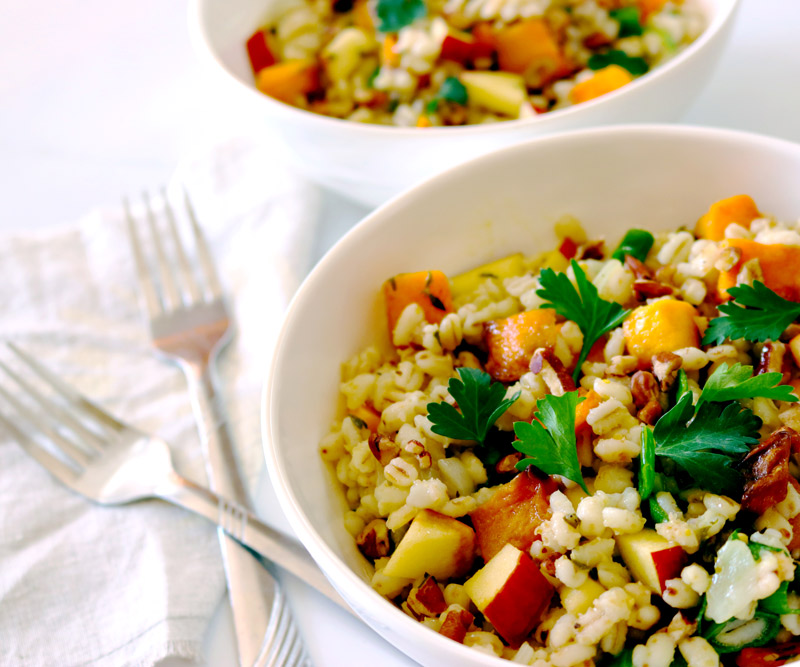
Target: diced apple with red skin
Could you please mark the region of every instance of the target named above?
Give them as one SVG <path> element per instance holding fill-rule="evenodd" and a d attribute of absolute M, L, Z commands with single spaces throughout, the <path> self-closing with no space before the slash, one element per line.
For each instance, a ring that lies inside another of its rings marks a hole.
<path fill-rule="evenodd" d="M 509 482 L 498 487 L 490 498 L 470 514 L 481 554 L 485 561 L 490 561 L 508 542 L 526 552 L 537 537 L 535 533 L 536 529 L 549 515 L 549 497 L 558 487 L 557 483 L 548 477 L 541 477 L 526 469 Z"/>
<path fill-rule="evenodd" d="M 409 609 L 420 618 L 427 617 L 437 617 L 447 610 L 447 604 L 442 590 L 437 583 L 434 577 L 427 577 L 420 586 L 411 590 L 406 601 Z"/>
<path fill-rule="evenodd" d="M 476 551 L 475 533 L 471 527 L 461 521 L 427 509 L 421 511 L 414 519 L 383 570 L 384 574 L 394 577 L 417 579 L 429 574 L 440 581 L 465 575 L 470 569 L 474 560 Z"/>
<path fill-rule="evenodd" d="M 512 646 L 519 646 L 539 622 L 542 615 L 548 608 L 554 591 L 553 587 L 540 571 L 539 566 L 526 554 L 512 545 L 508 544 L 464 584 L 465 591 L 502 638 Z"/>
<path fill-rule="evenodd" d="M 637 533 L 616 536 L 617 544 L 622 559 L 636 580 L 646 585 L 659 595 L 663 593 L 667 580 L 680 577 L 680 573 L 689 558 L 683 548 L 668 541 L 652 529 L 645 529 Z"/>

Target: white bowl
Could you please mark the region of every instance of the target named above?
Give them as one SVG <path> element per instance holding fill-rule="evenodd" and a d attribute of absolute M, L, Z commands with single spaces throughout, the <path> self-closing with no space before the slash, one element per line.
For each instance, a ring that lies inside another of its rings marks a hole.
<path fill-rule="evenodd" d="M 265 390 L 263 437 L 268 468 L 282 507 L 297 535 L 341 594 L 368 624 L 393 644 L 423 665 L 509 665 L 442 637 L 412 620 L 370 588 L 367 578 L 368 566 L 343 526 L 344 500 L 317 451 L 337 412 L 340 364 L 365 346 L 387 336 L 379 291 L 385 278 L 403 272 L 438 268 L 450 276 L 515 251 L 532 253 L 554 246 L 553 223 L 567 213 L 580 219 L 592 237 L 603 236 L 613 242 L 632 226 L 660 230 L 692 225 L 713 201 L 741 193 L 751 194 L 761 210 L 789 220 L 800 216 L 800 145 L 761 136 L 722 130 L 672 126 L 632 126 L 593 129 L 544 138 L 509 147 L 447 171 L 388 203 L 351 229 L 318 264 L 299 290 L 288 311 Z"/>
<path fill-rule="evenodd" d="M 230 85 L 224 89 L 275 145 L 282 145 L 287 158 L 300 173 L 359 202 L 374 206 L 436 173 L 492 150 L 544 134 L 615 123 L 648 122 L 670 122 L 679 119 L 707 82 L 731 29 L 738 0 L 700 0 L 708 15 L 708 27 L 698 39 L 677 57 L 619 90 L 583 104 L 528 119 L 474 126 L 418 129 L 376 126 L 330 118 L 298 109 L 272 99 L 256 90 L 244 46 L 247 37 L 285 0 L 190 0 L 190 25 L 194 44 L 201 57 L 212 64 L 211 70 Z"/>

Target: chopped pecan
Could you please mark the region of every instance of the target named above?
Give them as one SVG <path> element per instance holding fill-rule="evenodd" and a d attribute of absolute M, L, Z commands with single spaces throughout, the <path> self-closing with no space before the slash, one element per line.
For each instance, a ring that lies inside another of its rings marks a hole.
<path fill-rule="evenodd" d="M 398 454 L 400 450 L 399 446 L 390 439 L 376 433 L 370 435 L 368 443 L 370 450 L 373 455 L 379 462 L 381 466 L 385 466 Z"/>
<path fill-rule="evenodd" d="M 605 256 L 604 241 L 590 241 L 579 246 L 576 259 L 589 259 L 602 260 Z"/>
<path fill-rule="evenodd" d="M 638 418 L 643 422 L 649 425 L 653 426 L 663 412 L 663 409 L 659 401 L 654 399 L 645 404 L 645 405 L 637 414 Z"/>
<path fill-rule="evenodd" d="M 426 449 L 424 445 L 419 441 L 415 439 L 412 439 L 402 448 L 406 451 L 415 456 L 421 471 L 430 468 L 432 461 L 431 454 Z"/>
<path fill-rule="evenodd" d="M 666 391 L 673 383 L 682 364 L 682 358 L 679 356 L 670 352 L 660 352 L 652 357 L 651 361 L 654 375 L 659 381 L 661 390 Z"/>
<path fill-rule="evenodd" d="M 383 557 L 388 555 L 390 548 L 390 541 L 388 529 L 384 520 L 380 519 L 375 519 L 368 524 L 361 532 L 356 539 L 357 545 L 362 554 L 368 558 L 375 559 Z"/>
<path fill-rule="evenodd" d="M 762 347 L 760 358 L 755 370 L 755 375 L 772 372 L 776 372 L 783 373 L 788 370 L 785 363 L 789 359 L 786 359 L 786 347 L 785 343 L 768 341 Z M 785 383 L 791 379 L 791 373 L 787 372 L 781 381 Z"/>
<path fill-rule="evenodd" d="M 653 298 L 670 295 L 674 292 L 673 287 L 653 280 L 636 280 L 633 284 L 634 291 L 638 300 L 645 300 L 649 298 Z"/>
<path fill-rule="evenodd" d="M 466 610 L 459 608 L 455 608 L 447 611 L 444 617 L 439 633 L 457 642 L 462 643 L 475 617 Z"/>
<path fill-rule="evenodd" d="M 554 396 L 563 396 L 566 392 L 575 390 L 575 385 L 572 378 L 556 355 L 550 350 L 546 348 L 537 348 L 532 356 L 529 368 L 534 374 L 540 374 L 542 378 Z"/>
<path fill-rule="evenodd" d="M 791 453 L 800 449 L 800 434 L 788 427 L 783 427 L 775 432 L 749 452 L 740 464 L 745 480 L 742 502 L 742 507 L 760 514 L 785 499 L 790 476 L 788 464 Z"/>
<path fill-rule="evenodd" d="M 654 375 L 648 371 L 638 371 L 631 377 L 631 392 L 635 406 L 640 409 L 652 401 L 657 401 L 660 394 L 659 385 Z"/>
<path fill-rule="evenodd" d="M 432 576 L 428 576 L 419 587 L 412 588 L 408 596 L 407 601 L 410 610 L 419 617 L 435 617 L 446 611 L 447 607 L 443 593 L 436 581 Z"/>
<path fill-rule="evenodd" d="M 625 265 L 633 274 L 636 280 L 651 280 L 653 277 L 653 273 L 649 267 L 632 255 L 626 254 L 624 260 Z"/>
<path fill-rule="evenodd" d="M 519 452 L 515 452 L 505 456 L 498 461 L 495 466 L 495 473 L 500 474 L 517 473 L 516 464 L 522 460 L 523 455 Z"/>

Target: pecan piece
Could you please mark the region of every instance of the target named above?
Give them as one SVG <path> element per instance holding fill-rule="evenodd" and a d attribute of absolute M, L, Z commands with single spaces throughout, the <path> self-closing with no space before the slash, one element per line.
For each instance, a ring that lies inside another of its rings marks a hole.
<path fill-rule="evenodd" d="M 788 464 L 791 453 L 800 447 L 800 434 L 788 427 L 783 427 L 775 432 L 749 452 L 740 464 L 745 480 L 742 502 L 742 507 L 760 514 L 785 499 L 790 476 Z"/>
<path fill-rule="evenodd" d="M 384 467 L 399 453 L 400 449 L 391 439 L 373 432 L 370 436 L 368 442 L 370 450 L 373 455 L 379 462 Z"/>
<path fill-rule="evenodd" d="M 636 407 L 640 409 L 652 401 L 657 401 L 660 394 L 659 385 L 654 375 L 648 371 L 638 371 L 631 377 L 631 393 Z"/>
<path fill-rule="evenodd" d="M 457 642 L 462 643 L 475 617 L 469 612 L 460 608 L 449 609 L 444 617 L 439 633 Z"/>
<path fill-rule="evenodd" d="M 604 241 L 592 241 L 582 244 L 578 249 L 576 259 L 590 259 L 601 260 L 605 258 Z"/>
<path fill-rule="evenodd" d="M 768 341 L 763 345 L 759 361 L 755 369 L 754 375 L 766 373 L 775 372 L 784 373 L 784 377 L 780 381 L 784 383 L 788 382 L 791 378 L 791 373 L 785 373 L 785 361 L 788 361 L 785 354 L 786 350 L 785 343 Z"/>
<path fill-rule="evenodd" d="M 654 375 L 659 381 L 661 390 L 666 391 L 673 383 L 682 364 L 682 358 L 679 356 L 670 352 L 660 352 L 652 357 L 651 361 Z"/>
<path fill-rule="evenodd" d="M 671 286 L 652 280 L 636 280 L 633 284 L 633 289 L 636 295 L 637 299 L 641 301 L 650 298 L 654 298 L 673 294 L 674 290 Z"/>
<path fill-rule="evenodd" d="M 529 368 L 533 373 L 540 374 L 545 383 L 553 396 L 563 396 L 566 392 L 575 390 L 575 385 L 572 378 L 556 355 L 550 350 L 546 348 L 537 348 L 532 356 Z"/>
<path fill-rule="evenodd" d="M 645 404 L 645 405 L 637 414 L 638 418 L 643 422 L 649 425 L 653 426 L 663 412 L 663 408 L 658 400 L 654 399 Z"/>
<path fill-rule="evenodd" d="M 412 588 L 406 601 L 410 610 L 418 617 L 435 617 L 446 611 L 447 607 L 443 593 L 436 581 L 432 576 L 428 576 L 420 586 L 416 588 Z"/>
<path fill-rule="evenodd" d="M 383 557 L 388 555 L 390 548 L 390 541 L 388 529 L 384 520 L 380 519 L 374 519 L 363 529 L 356 539 L 357 545 L 362 554 L 368 558 L 375 559 Z"/>
<path fill-rule="evenodd" d="M 624 260 L 625 265 L 633 274 L 636 280 L 651 280 L 653 276 L 652 270 L 642 262 L 632 255 L 626 254 Z"/>

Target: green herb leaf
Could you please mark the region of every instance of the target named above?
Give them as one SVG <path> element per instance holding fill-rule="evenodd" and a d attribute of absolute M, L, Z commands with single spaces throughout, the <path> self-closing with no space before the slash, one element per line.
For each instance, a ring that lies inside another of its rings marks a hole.
<path fill-rule="evenodd" d="M 439 98 L 462 105 L 466 105 L 468 100 L 468 95 L 467 90 L 463 83 L 456 77 L 448 77 L 442 84 L 438 94 Z"/>
<path fill-rule="evenodd" d="M 630 6 L 611 10 L 609 14 L 612 18 L 619 22 L 620 26 L 618 36 L 620 38 L 631 36 L 639 36 L 643 34 L 643 28 L 641 24 L 639 8 Z"/>
<path fill-rule="evenodd" d="M 603 663 L 603 667 L 633 667 L 632 657 L 633 653 L 633 648 L 627 648 L 617 655 L 612 657 L 611 661 L 607 663 Z"/>
<path fill-rule="evenodd" d="M 561 475 L 579 484 L 588 493 L 582 474 L 577 454 L 577 446 L 575 432 L 575 413 L 577 405 L 585 399 L 579 396 L 576 390 L 560 396 L 548 395 L 537 401 L 537 420 L 531 423 L 519 421 L 514 424 L 514 429 L 517 439 L 513 444 L 516 449 L 528 457 L 520 461 L 516 467 L 521 470 L 531 464 L 550 475 Z"/>
<path fill-rule="evenodd" d="M 722 363 L 708 379 L 703 388 L 697 405 L 700 406 L 704 401 L 715 402 L 720 402 L 760 397 L 789 402 L 797 402 L 797 398 L 793 393 L 793 388 L 788 385 L 780 385 L 782 374 L 778 372 L 766 373 L 753 377 L 753 367 L 736 363 L 730 369 L 726 363 Z"/>
<path fill-rule="evenodd" d="M 621 305 L 600 298 L 597 289 L 587 278 L 583 270 L 576 261 L 572 260 L 571 264 L 576 280 L 577 290 L 565 273 L 557 273 L 548 268 L 542 270 L 539 279 L 541 288 L 535 293 L 546 301 L 541 308 L 552 308 L 560 315 L 576 323 L 583 333 L 583 345 L 572 378 L 577 382 L 583 364 L 594 343 L 604 334 L 620 325 L 630 311 L 623 309 Z"/>
<path fill-rule="evenodd" d="M 624 263 L 625 255 L 631 255 L 640 261 L 644 262 L 654 242 L 654 237 L 651 233 L 644 230 L 634 229 L 630 229 L 625 235 L 616 250 L 613 252 L 612 257 Z M 628 9 L 633 9 L 638 12 L 636 8 L 625 8 Z"/>
<path fill-rule="evenodd" d="M 431 431 L 449 438 L 475 441 L 483 444 L 490 429 L 501 415 L 519 398 L 519 391 L 509 399 L 505 399 L 506 389 L 501 383 L 493 382 L 488 374 L 478 369 L 460 367 L 457 371 L 460 379 L 450 378 L 447 390 L 456 401 L 461 412 L 447 402 L 427 404 L 428 416 L 433 424 Z"/>
<path fill-rule="evenodd" d="M 789 605 L 788 598 L 788 591 L 789 581 L 783 581 L 775 593 L 759 602 L 759 607 L 765 611 L 778 615 L 791 614 L 800 614 L 800 608 L 794 608 Z"/>
<path fill-rule="evenodd" d="M 643 75 L 649 70 L 649 66 L 643 58 L 639 57 L 631 57 L 621 50 L 612 50 L 605 53 L 595 54 L 590 57 L 588 63 L 588 67 L 593 70 L 597 70 L 602 69 L 611 65 L 617 65 L 625 69 L 635 76 Z"/>
<path fill-rule="evenodd" d="M 646 499 L 655 491 L 655 441 L 652 430 L 647 427 L 642 428 L 641 443 L 641 448 L 638 487 L 639 493 L 642 500 Z"/>
<path fill-rule="evenodd" d="M 384 33 L 397 32 L 402 28 L 412 23 L 417 19 L 424 17 L 427 13 L 427 9 L 424 0 L 378 0 L 376 12 L 380 22 L 378 27 L 379 31 Z"/>
<path fill-rule="evenodd" d="M 764 342 L 768 340 L 777 340 L 788 325 L 794 322 L 800 314 L 800 304 L 784 299 L 761 282 L 755 281 L 752 286 L 744 285 L 729 288 L 728 293 L 733 299 L 719 306 L 719 311 L 724 315 L 711 320 L 703 338 L 703 344 L 721 344 L 726 339 L 734 340 L 743 338 L 755 342 Z"/>
<path fill-rule="evenodd" d="M 656 455 L 672 459 L 692 477 L 701 487 L 716 493 L 733 491 L 741 484 L 741 474 L 732 467 L 732 463 L 759 441 L 760 420 L 749 410 L 742 410 L 737 403 L 727 404 L 703 403 L 695 413 L 691 394 L 684 394 L 673 408 L 661 417 L 654 428 L 654 435 L 656 442 Z"/>
<path fill-rule="evenodd" d="M 352 421 L 356 428 L 361 429 L 368 429 L 366 422 L 360 418 L 352 414 L 347 415 Z"/>

